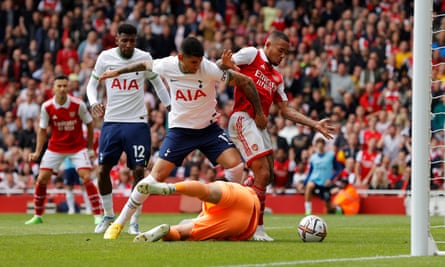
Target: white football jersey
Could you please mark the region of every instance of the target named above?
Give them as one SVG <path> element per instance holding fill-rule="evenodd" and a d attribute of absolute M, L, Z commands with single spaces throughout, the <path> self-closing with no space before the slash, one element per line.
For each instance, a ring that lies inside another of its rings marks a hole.
<path fill-rule="evenodd" d="M 147 109 L 144 100 L 144 86 L 145 80 L 153 78 L 154 73 L 148 72 L 134 72 L 123 74 L 116 77 L 105 80 L 107 99 L 107 104 L 104 117 L 104 121 L 109 122 L 136 122 L 147 121 Z M 126 59 L 120 56 L 119 48 L 116 47 L 102 52 L 99 56 L 97 60 L 92 74 L 93 78 L 97 79 L 107 70 L 118 69 L 133 63 L 149 60 L 152 60 L 152 56 L 148 53 L 136 48 L 130 59 Z"/>
<path fill-rule="evenodd" d="M 215 107 L 217 103 L 216 98 L 216 82 L 222 82 L 226 83 L 228 80 L 228 72 L 219 69 L 217 65 L 205 58 L 203 58 L 199 69 L 197 73 L 183 73 L 180 68 L 179 64 L 179 60 L 177 56 L 164 57 L 166 58 L 157 59 L 153 61 L 153 72 L 163 76 L 170 89 L 171 103 L 171 110 L 169 113 L 169 127 L 176 127 L 194 129 L 201 129 L 208 126 L 215 121 L 216 110 Z"/>

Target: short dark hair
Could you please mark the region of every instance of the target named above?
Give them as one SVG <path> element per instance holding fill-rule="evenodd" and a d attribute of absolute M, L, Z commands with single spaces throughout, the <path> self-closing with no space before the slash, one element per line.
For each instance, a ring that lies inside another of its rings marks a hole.
<path fill-rule="evenodd" d="M 275 30 L 273 31 L 272 31 L 269 35 L 268 39 L 273 40 L 281 39 L 287 42 L 290 42 L 289 37 L 284 33 L 280 31 Z"/>
<path fill-rule="evenodd" d="M 69 80 L 68 76 L 64 74 L 59 74 L 54 77 L 54 81 L 59 80 Z"/>
<path fill-rule="evenodd" d="M 120 24 L 118 28 L 118 34 L 123 34 L 121 33 L 132 35 L 134 34 L 135 36 L 137 33 L 137 29 L 134 25 L 126 23 L 122 23 L 124 24 Z"/>
<path fill-rule="evenodd" d="M 204 55 L 204 48 L 202 44 L 197 38 L 193 37 L 188 37 L 183 40 L 180 49 L 184 56 L 188 56 L 203 57 Z"/>
<path fill-rule="evenodd" d="M 317 143 L 321 143 L 326 144 L 326 142 L 324 138 L 320 137 L 318 137 L 315 142 L 317 145 Z"/>

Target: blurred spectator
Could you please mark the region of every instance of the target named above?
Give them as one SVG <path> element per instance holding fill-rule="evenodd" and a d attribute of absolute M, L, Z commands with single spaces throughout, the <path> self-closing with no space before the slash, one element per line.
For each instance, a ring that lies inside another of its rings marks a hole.
<path fill-rule="evenodd" d="M 270 135 L 274 150 L 281 148 L 288 150 L 289 146 L 287 142 L 286 138 L 283 137 L 278 135 L 278 128 L 277 124 L 273 123 L 269 123 L 271 124 L 268 124 L 268 131 Z"/>
<path fill-rule="evenodd" d="M 126 197 L 130 196 L 133 183 L 133 176 L 131 175 L 131 171 L 129 168 L 125 167 L 119 170 L 118 178 L 115 185 L 115 189 L 117 189 L 118 195 Z"/>
<path fill-rule="evenodd" d="M 295 160 L 289 160 L 288 152 L 284 148 L 280 148 L 274 151 L 274 179 L 272 183 L 272 192 L 275 194 L 284 194 L 289 182 L 290 177 L 292 177 L 292 173 L 295 168 Z"/>
<path fill-rule="evenodd" d="M 218 178 L 217 173 L 215 168 L 209 167 L 211 168 L 207 168 L 206 173 L 205 171 L 204 179 L 210 183 L 217 180 Z"/>
<path fill-rule="evenodd" d="M 202 183 L 208 183 L 208 181 L 203 177 L 202 176 L 201 171 L 201 167 L 199 163 L 192 163 L 190 166 L 190 171 L 189 176 L 185 177 L 184 181 L 198 181 Z"/>
<path fill-rule="evenodd" d="M 26 93 L 26 100 L 18 105 L 17 112 L 17 116 L 21 119 L 22 125 L 26 125 L 26 122 L 28 119 L 35 120 L 40 113 L 40 105 L 35 102 L 36 98 L 35 90 L 28 89 Z"/>
<path fill-rule="evenodd" d="M 369 188 L 372 189 L 386 189 L 395 188 L 394 186 L 393 188 L 389 179 L 389 176 L 386 169 L 381 167 L 377 167 L 379 168 L 376 168 L 371 179 L 371 180 Z"/>
<path fill-rule="evenodd" d="M 81 42 L 77 50 L 79 57 L 80 61 L 85 61 L 89 59 L 90 59 L 94 61 L 97 59 L 98 55 L 102 50 L 102 46 L 101 41 L 98 37 L 97 32 L 93 30 L 91 30 L 88 34 L 86 39 Z"/>
<path fill-rule="evenodd" d="M 3 95 L 6 91 L 9 85 L 8 77 L 2 72 L 0 70 L 0 95 Z"/>
<path fill-rule="evenodd" d="M 15 48 L 10 59 L 7 64 L 7 71 L 8 79 L 13 82 L 19 83 L 21 80 L 22 75 L 26 75 L 30 76 L 29 69 L 26 59 L 27 59 L 27 55 L 23 54 L 21 49 L 19 48 Z"/>
<path fill-rule="evenodd" d="M 371 180 L 373 174 L 375 170 L 381 161 L 381 154 L 377 149 L 377 138 L 371 138 L 367 141 L 368 143 L 367 148 L 358 152 L 356 159 L 355 172 L 357 177 L 356 182 L 356 186 L 358 187 L 367 189 Z"/>
<path fill-rule="evenodd" d="M 371 82 L 369 82 L 363 87 L 365 88 L 365 92 L 360 96 L 359 102 L 361 106 L 365 109 L 366 114 L 373 114 L 373 113 L 378 111 L 381 109 L 381 105 L 379 102 L 380 95 L 381 93 L 375 88 L 375 84 Z"/>
<path fill-rule="evenodd" d="M 43 53 L 49 52 L 51 54 L 52 61 L 53 65 L 56 61 L 57 54 L 60 49 L 62 46 L 60 42 L 60 36 L 58 36 L 58 33 L 56 29 L 51 27 L 52 28 L 49 28 L 47 32 L 47 36 L 42 40 L 41 49 Z"/>
<path fill-rule="evenodd" d="M 277 119 L 284 120 L 284 126 L 279 130 L 278 135 L 286 139 L 286 140 L 289 146 L 290 145 L 293 137 L 299 134 L 299 131 L 295 123 L 292 121 L 288 119 L 285 119 L 281 117 L 277 117 Z"/>
<path fill-rule="evenodd" d="M 23 149 L 27 148 L 34 152 L 37 140 L 37 134 L 34 127 L 34 121 L 32 118 L 28 118 L 30 119 L 27 119 L 24 125 L 24 129 L 20 132 L 17 139 L 18 139 L 18 146 Z"/>
<path fill-rule="evenodd" d="M 401 189 L 402 187 L 403 181 L 403 173 L 400 172 L 399 167 L 397 164 L 392 164 L 388 173 L 389 188 L 394 189 Z"/>
<path fill-rule="evenodd" d="M 221 28 L 223 24 L 223 20 L 220 14 L 215 12 L 215 11 L 210 1 L 207 1 L 203 2 L 203 11 L 199 14 L 197 19 L 199 23 L 199 27 L 198 28 L 200 32 L 201 32 L 204 39 L 205 40 L 210 41 L 214 41 L 214 36 L 216 31 L 217 31 Z"/>
<path fill-rule="evenodd" d="M 142 24 L 142 29 L 138 34 L 137 39 L 137 43 L 136 47 L 143 50 L 151 53 L 152 55 L 156 53 L 155 49 L 157 49 L 156 39 L 154 34 L 152 32 L 152 28 L 150 24 Z"/>
<path fill-rule="evenodd" d="M 401 41 L 400 43 L 400 47 L 399 51 L 395 53 L 395 68 L 399 69 L 400 70 L 404 65 L 405 67 L 410 64 L 409 61 L 412 57 L 412 53 L 410 50 L 410 49 L 409 45 L 407 41 Z"/>
<path fill-rule="evenodd" d="M 44 14 L 43 15 L 47 16 L 60 13 L 62 9 L 62 5 L 60 1 L 58 0 L 41 0 L 39 1 L 38 10 L 40 11 Z"/>
<path fill-rule="evenodd" d="M 311 142 L 313 138 L 313 134 L 310 129 L 309 127 L 301 125 L 302 124 L 297 124 L 298 131 L 299 133 L 295 136 L 292 139 L 290 147 L 295 155 L 295 162 L 297 163 L 303 160 L 302 155 L 304 150 L 308 150 L 311 145 Z"/>
<path fill-rule="evenodd" d="M 351 157 L 344 159 L 344 168 L 340 171 L 338 175 L 338 179 L 347 179 L 350 184 L 355 184 L 356 182 L 356 175 L 354 170 L 355 166 L 355 159 Z M 338 157 L 337 160 L 338 162 Z"/>
<path fill-rule="evenodd" d="M 272 25 L 272 22 L 276 19 L 278 14 L 281 10 L 275 7 L 275 0 L 267 0 L 266 2 L 266 6 L 263 6 L 260 11 L 260 14 L 263 19 L 264 30 L 267 32 L 268 31 L 269 31 Z"/>
<path fill-rule="evenodd" d="M 344 117 L 344 118 L 348 118 L 350 114 L 354 114 L 355 111 L 358 103 L 357 103 L 356 99 L 357 100 L 354 96 L 354 94 L 347 92 L 345 92 L 343 96 L 343 103 L 341 106 L 344 112 L 345 112 Z"/>
<path fill-rule="evenodd" d="M 63 42 L 63 49 L 58 50 L 56 57 L 56 64 L 61 66 L 64 74 L 68 76 L 70 74 L 74 72 L 73 66 L 72 68 L 69 64 L 69 63 L 71 59 L 73 60 L 74 64 L 78 64 L 79 62 L 79 57 L 77 51 L 73 46 L 72 41 L 70 38 L 66 38 Z"/>
<path fill-rule="evenodd" d="M 394 107 L 392 106 L 395 104 L 400 101 L 401 96 L 400 93 L 397 83 L 393 80 L 389 80 L 387 84 L 387 86 L 381 93 L 379 99 L 379 104 L 382 105 L 383 109 L 387 110 L 388 111 L 392 111 Z"/>
<path fill-rule="evenodd" d="M 304 188 L 304 182 L 307 176 L 308 166 L 307 162 L 303 162 L 301 161 L 297 163 L 296 164 L 295 169 L 292 176 L 292 187 L 296 189 L 297 194 L 304 194 L 305 189 Z"/>
<path fill-rule="evenodd" d="M 367 149 L 370 139 L 374 139 L 378 141 L 382 137 L 382 133 L 379 132 L 376 128 L 377 122 L 377 118 L 374 116 L 370 116 L 368 122 L 368 126 L 365 128 L 360 132 L 360 142 L 362 145 L 362 149 L 365 150 Z"/>
<path fill-rule="evenodd" d="M 375 115 L 377 116 L 376 129 L 377 131 L 383 134 L 387 131 L 388 127 L 392 124 L 395 124 L 395 118 L 393 114 L 388 114 L 388 112 L 381 110 Z"/>
<path fill-rule="evenodd" d="M 396 125 L 392 124 L 390 124 L 385 132 L 382 136 L 377 145 L 378 148 L 382 150 L 384 156 L 388 156 L 392 162 L 396 160 L 399 152 L 402 147 L 403 143 L 403 139 L 399 132 L 398 131 Z"/>
<path fill-rule="evenodd" d="M 343 99 L 342 97 L 345 92 L 354 93 L 354 85 L 351 77 L 347 74 L 347 70 L 344 62 L 339 62 L 337 72 L 331 72 L 327 73 L 329 80 L 329 94 L 333 99 L 334 103 L 339 104 L 343 104 Z"/>
<path fill-rule="evenodd" d="M 28 59 L 31 61 L 35 62 L 36 68 L 36 69 L 40 67 L 42 63 L 43 59 L 43 56 L 40 49 L 39 49 L 37 40 L 35 39 L 31 39 L 26 49 L 26 54 L 28 55 Z M 31 69 L 30 71 L 32 74 L 35 70 Z"/>
<path fill-rule="evenodd" d="M 433 114 L 431 130 L 435 131 L 436 130 L 443 129 L 445 126 L 445 95 L 444 95 L 439 99 L 442 100 L 435 105 L 433 105 L 432 110 Z"/>
<path fill-rule="evenodd" d="M 172 53 L 176 51 L 176 46 L 174 41 L 174 37 L 171 32 L 170 26 L 166 23 L 164 23 L 161 27 L 161 34 L 155 36 L 155 44 L 156 46 L 152 54 L 153 58 L 161 58 L 170 56 Z"/>
<path fill-rule="evenodd" d="M 337 190 L 332 199 L 331 209 L 327 212 L 332 213 L 348 215 L 354 215 L 359 213 L 360 207 L 360 197 L 354 185 L 350 183 L 347 179 L 340 179 L 336 182 Z"/>
<path fill-rule="evenodd" d="M 23 193 L 25 189 L 26 188 L 24 183 L 18 179 L 18 177 L 17 173 L 9 171 L 3 173 L 3 179 L 0 183 L 0 193 L 3 193 L 8 195 L 12 194 Z"/>
<path fill-rule="evenodd" d="M 359 86 L 362 87 L 369 83 L 377 83 L 380 79 L 379 74 L 380 74 L 378 69 L 377 68 L 377 58 L 370 58 L 367 63 L 367 67 L 363 70 L 361 71 L 360 78 Z M 375 57 L 377 57 L 376 53 L 375 55 L 374 53 Z"/>

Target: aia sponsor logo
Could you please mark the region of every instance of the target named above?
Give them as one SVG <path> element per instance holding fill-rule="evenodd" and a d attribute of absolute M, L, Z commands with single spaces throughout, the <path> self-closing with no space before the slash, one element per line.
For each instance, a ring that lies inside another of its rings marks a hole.
<path fill-rule="evenodd" d="M 131 90 L 139 90 L 139 87 L 137 81 L 134 79 L 129 80 L 127 79 L 122 79 L 114 78 L 111 84 L 111 89 L 122 90 L 130 91 Z"/>
<path fill-rule="evenodd" d="M 203 90 L 197 89 L 199 90 L 185 89 L 178 89 L 175 94 L 176 100 L 189 101 L 195 101 L 202 97 L 206 97 L 207 95 Z"/>

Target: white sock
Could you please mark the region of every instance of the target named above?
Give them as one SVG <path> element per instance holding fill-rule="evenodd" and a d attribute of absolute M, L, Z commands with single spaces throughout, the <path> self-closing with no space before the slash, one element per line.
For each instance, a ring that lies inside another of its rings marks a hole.
<path fill-rule="evenodd" d="M 139 210 L 139 214 L 140 213 L 140 209 L 139 208 L 143 202 L 147 199 L 149 195 L 147 194 L 143 194 L 139 193 L 136 189 L 134 190 L 133 190 L 127 202 L 115 222 L 116 223 L 123 225 Z M 139 182 L 136 186 L 142 183 L 151 183 L 156 180 L 150 175 L 139 181 Z M 133 217 L 131 222 L 138 222 L 139 215 L 138 213 L 134 219 Z"/>
<path fill-rule="evenodd" d="M 69 212 L 70 211 L 71 211 L 75 212 L 75 204 L 74 195 L 72 191 L 70 190 L 66 190 L 66 199 Z"/>
<path fill-rule="evenodd" d="M 245 163 L 241 163 L 236 166 L 229 169 L 224 169 L 225 178 L 229 181 L 239 183 L 241 183 L 243 178 L 244 164 Z"/>
<path fill-rule="evenodd" d="M 305 201 L 304 205 L 305 207 L 305 212 L 308 213 L 312 213 L 312 202 L 310 201 Z"/>
<path fill-rule="evenodd" d="M 136 210 L 134 214 L 132 215 L 130 220 L 130 224 L 133 223 L 134 223 L 138 224 L 139 222 L 139 217 L 141 213 L 142 209 L 142 203 Z"/>
<path fill-rule="evenodd" d="M 113 201 L 112 197 L 112 193 L 105 195 L 101 195 L 103 209 L 104 211 L 104 216 L 114 217 Z"/>

